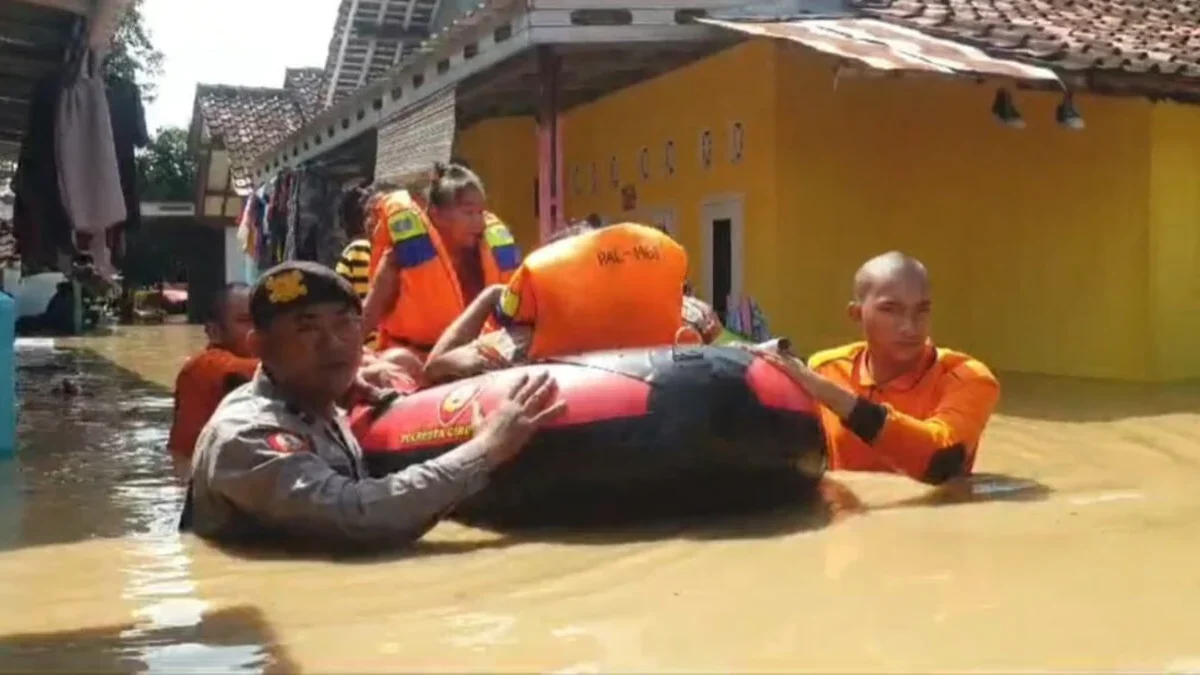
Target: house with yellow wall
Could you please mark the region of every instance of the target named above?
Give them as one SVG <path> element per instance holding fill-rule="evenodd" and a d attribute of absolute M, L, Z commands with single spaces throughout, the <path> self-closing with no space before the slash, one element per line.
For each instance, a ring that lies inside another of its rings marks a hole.
<path fill-rule="evenodd" d="M 927 263 L 935 286 L 936 341 L 975 354 L 999 370 L 1134 380 L 1200 378 L 1200 273 L 1200 109 L 1191 103 L 1200 88 L 1200 50 L 1143 48 L 1137 40 L 1159 28 L 1200 34 L 1200 19 L 1164 0 L 1151 0 L 1158 9 L 1107 20 L 1126 3 L 1022 15 L 1021 3 L 986 19 L 945 0 L 824 6 L 782 1 L 766 12 L 737 3 L 671 3 L 664 0 L 617 12 L 601 3 L 486 3 L 477 15 L 433 41 L 427 57 L 402 65 L 384 82 L 366 88 L 309 125 L 318 132 L 344 115 L 355 126 L 354 107 L 380 105 L 375 127 L 383 145 L 387 124 L 415 124 L 401 113 L 413 87 L 447 91 L 439 77 L 452 77 L 457 119 L 454 150 L 484 177 L 492 209 L 512 225 L 525 249 L 534 248 L 549 227 L 594 213 L 610 221 L 634 220 L 661 224 L 689 249 L 693 287 L 712 302 L 749 294 L 764 308 L 774 331 L 809 351 L 855 337 L 845 314 L 853 271 L 864 259 L 886 250 L 902 249 Z M 261 175 L 303 158 L 292 139 L 264 155 L 256 168 Z"/>

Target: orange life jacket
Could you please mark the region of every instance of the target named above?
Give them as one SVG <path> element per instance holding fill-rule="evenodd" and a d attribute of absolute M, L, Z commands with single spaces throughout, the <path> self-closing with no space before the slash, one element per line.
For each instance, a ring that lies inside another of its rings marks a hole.
<path fill-rule="evenodd" d="M 465 298 L 452 260 L 438 232 L 419 203 L 405 191 L 399 191 L 388 196 L 381 204 L 383 221 L 377 224 L 373 235 L 371 274 L 376 270 L 385 251 L 392 249 L 392 261 L 399 266 L 399 297 L 397 303 L 381 322 L 380 347 L 403 345 L 427 353 L 445 330 L 465 309 L 472 298 Z M 510 231 L 495 215 L 485 212 L 485 228 L 479 251 L 485 286 L 506 283 L 521 261 L 521 254 Z"/>
<path fill-rule="evenodd" d="M 502 323 L 532 325 L 533 335 L 528 356 L 532 359 L 596 350 L 644 347 L 673 344 L 682 325 L 683 288 L 688 266 L 687 252 L 677 242 L 655 228 L 632 223 L 620 223 L 555 242 L 532 252 L 507 286 L 495 313 Z"/>
<path fill-rule="evenodd" d="M 201 431 L 225 396 L 236 387 L 252 379 L 259 364 L 257 359 L 240 357 L 220 347 L 210 346 L 188 360 L 177 376 L 175 394 L 175 413 L 169 435 L 168 448 L 172 454 L 182 459 L 190 459 Z"/>

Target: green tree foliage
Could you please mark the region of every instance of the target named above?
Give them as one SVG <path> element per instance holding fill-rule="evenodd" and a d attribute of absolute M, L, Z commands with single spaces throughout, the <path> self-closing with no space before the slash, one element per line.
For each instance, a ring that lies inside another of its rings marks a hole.
<path fill-rule="evenodd" d="M 111 50 L 105 60 L 105 75 L 111 79 L 124 79 L 139 85 L 144 102 L 151 102 L 155 99 L 157 91 L 154 82 L 163 72 L 163 54 L 155 47 L 150 33 L 144 24 L 141 11 L 143 0 L 132 0 L 117 25 Z"/>
<path fill-rule="evenodd" d="M 142 199 L 149 201 L 192 201 L 196 174 L 196 163 L 188 148 L 188 131 L 178 127 L 165 127 L 160 129 L 147 147 L 139 151 L 136 158 Z"/>

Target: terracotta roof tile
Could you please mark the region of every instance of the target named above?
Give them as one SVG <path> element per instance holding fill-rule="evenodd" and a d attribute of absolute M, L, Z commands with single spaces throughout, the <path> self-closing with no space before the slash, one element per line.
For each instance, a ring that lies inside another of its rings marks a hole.
<path fill-rule="evenodd" d="M 295 132 L 322 110 L 320 91 L 324 83 L 324 70 L 317 68 L 287 69 L 283 88 L 255 87 L 201 84 L 197 86 L 196 103 L 199 115 L 211 134 L 220 137 L 230 156 L 235 187 L 242 188 L 249 186 L 253 162 L 255 158 Z"/>
<path fill-rule="evenodd" d="M 286 70 L 284 88 L 295 92 L 303 114 L 306 120 L 313 119 L 324 107 L 321 97 L 321 93 L 326 81 L 325 71 L 321 68 L 291 68 Z"/>
<path fill-rule="evenodd" d="M 1157 73 L 1189 77 L 1200 77 L 1200 0 L 860 0 L 855 5 L 866 14 L 918 28 L 924 32 L 972 44 L 992 53 L 1043 61 L 1065 70 L 1094 70 L 1133 73 Z"/>

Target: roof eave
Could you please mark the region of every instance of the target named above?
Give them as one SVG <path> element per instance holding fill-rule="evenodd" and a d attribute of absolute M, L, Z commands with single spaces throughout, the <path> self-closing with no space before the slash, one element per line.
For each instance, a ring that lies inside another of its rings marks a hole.
<path fill-rule="evenodd" d="M 701 41 L 721 35 L 721 30 L 683 20 L 687 12 L 718 9 L 730 6 L 729 0 L 630 0 L 620 4 L 639 17 L 651 16 L 654 25 L 574 25 L 571 20 L 573 11 L 598 8 L 610 10 L 612 3 L 581 0 L 489 0 L 473 13 L 463 16 L 432 38 L 380 79 L 328 109 L 255 159 L 255 174 L 260 176 L 274 167 L 306 160 L 317 151 L 301 153 L 301 146 L 316 145 L 316 137 L 349 139 L 365 132 L 436 93 L 537 44 L 602 43 L 672 40 Z M 511 33 L 498 40 L 497 29 L 510 25 Z M 463 49 L 470 44 L 476 47 L 475 56 L 465 57 Z M 414 77 L 424 83 L 414 94 Z M 332 144 L 324 144 L 320 152 L 327 152 Z"/>

